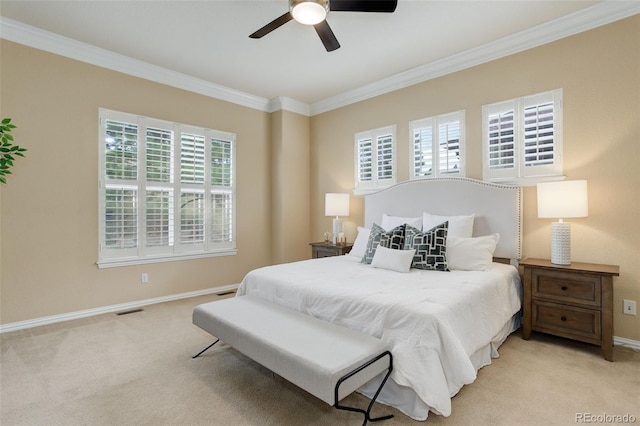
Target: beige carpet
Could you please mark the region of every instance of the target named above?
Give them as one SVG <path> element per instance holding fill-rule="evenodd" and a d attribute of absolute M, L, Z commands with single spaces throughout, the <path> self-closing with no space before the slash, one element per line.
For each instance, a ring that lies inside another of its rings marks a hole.
<path fill-rule="evenodd" d="M 194 361 L 189 357 L 213 341 L 211 336 L 191 324 L 191 312 L 195 305 L 220 298 L 212 295 L 145 307 L 144 311 L 122 316 L 109 314 L 1 335 L 0 384 L 0 422 L 1 426 L 22 425 L 357 425 L 363 423 L 361 414 L 338 411 L 280 378 L 228 347 L 215 347 Z M 599 415 L 633 415 L 640 424 L 640 354 L 622 346 L 614 349 L 614 363 L 604 361 L 596 347 L 538 334 L 526 342 L 515 332 L 500 349 L 500 357 L 479 372 L 476 382 L 463 388 L 453 400 L 453 414 L 447 418 L 431 414 L 426 423 L 416 422 L 391 408 L 376 403 L 374 415 L 392 412 L 397 416 L 378 425 L 576 425 L 576 413 Z M 368 400 L 357 393 L 344 400 L 349 405 L 366 406 Z"/>

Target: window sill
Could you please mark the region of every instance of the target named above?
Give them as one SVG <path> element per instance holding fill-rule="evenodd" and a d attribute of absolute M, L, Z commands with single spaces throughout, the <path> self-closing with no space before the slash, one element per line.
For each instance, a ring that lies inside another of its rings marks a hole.
<path fill-rule="evenodd" d="M 137 257 L 133 258 L 108 259 L 96 262 L 99 269 L 147 264 L 160 263 L 198 259 L 214 257 L 237 255 L 238 249 L 228 249 L 214 252 L 198 253 L 187 253 L 176 255 L 167 255 L 141 258 Z"/>
<path fill-rule="evenodd" d="M 566 179 L 566 176 L 562 175 L 555 175 L 553 176 L 542 176 L 522 178 L 489 179 L 485 179 L 486 182 L 509 185 L 519 186 L 524 187 L 535 186 L 539 183 L 549 182 L 556 181 L 562 181 Z"/>

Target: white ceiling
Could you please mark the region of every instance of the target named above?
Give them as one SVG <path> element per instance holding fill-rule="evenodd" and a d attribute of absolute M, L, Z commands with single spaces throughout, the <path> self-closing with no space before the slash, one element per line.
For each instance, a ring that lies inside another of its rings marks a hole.
<path fill-rule="evenodd" d="M 565 22 L 568 26 L 592 7 L 603 7 L 600 1 L 565 0 L 555 1 L 524 0 L 512 1 L 400 0 L 394 14 L 331 12 L 327 19 L 342 46 L 334 52 L 326 52 L 313 28 L 292 21 L 261 39 L 250 39 L 248 35 L 288 10 L 287 0 L 221 1 L 60 1 L 0 0 L 0 13 L 3 17 L 145 62 L 241 92 L 268 99 L 283 97 L 312 105 L 405 72 L 503 42 L 525 32 L 532 33 L 555 22 L 554 31 Z"/>

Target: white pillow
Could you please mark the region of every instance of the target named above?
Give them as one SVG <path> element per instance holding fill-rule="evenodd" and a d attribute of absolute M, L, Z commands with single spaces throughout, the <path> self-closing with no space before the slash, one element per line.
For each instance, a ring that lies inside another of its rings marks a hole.
<path fill-rule="evenodd" d="M 391 216 L 383 213 L 382 221 L 380 226 L 386 231 L 392 230 L 398 226 L 405 224 L 408 224 L 418 229 L 421 229 L 422 223 L 422 218 L 418 217 L 413 218 L 396 216 Z"/>
<path fill-rule="evenodd" d="M 459 216 L 444 216 L 434 215 L 424 212 L 422 219 L 422 227 L 423 231 L 427 231 L 444 222 L 448 221 L 448 236 L 468 238 L 472 237 L 474 221 L 474 214 Z"/>
<path fill-rule="evenodd" d="M 493 254 L 499 239 L 499 234 L 473 238 L 447 237 L 447 245 L 446 252 L 448 268 L 451 270 L 474 271 L 484 271 L 490 268 L 493 261 Z"/>
<path fill-rule="evenodd" d="M 415 253 L 415 249 L 407 250 L 390 249 L 386 247 L 379 245 L 376 250 L 370 266 L 378 268 L 391 270 L 393 271 L 405 273 L 409 272 Z"/>
<path fill-rule="evenodd" d="M 355 256 L 361 258 L 364 256 L 367 246 L 370 234 L 371 229 L 361 227 L 357 227 L 358 233 L 355 240 L 349 255 Z"/>

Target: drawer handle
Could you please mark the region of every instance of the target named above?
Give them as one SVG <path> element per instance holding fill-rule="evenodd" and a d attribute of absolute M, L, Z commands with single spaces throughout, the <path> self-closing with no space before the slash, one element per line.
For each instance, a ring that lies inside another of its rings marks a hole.
<path fill-rule="evenodd" d="M 562 285 L 561 290 L 566 291 L 568 287 L 567 286 L 563 286 Z"/>
<path fill-rule="evenodd" d="M 566 316 L 561 316 L 561 321 L 566 321 L 567 320 Z"/>

